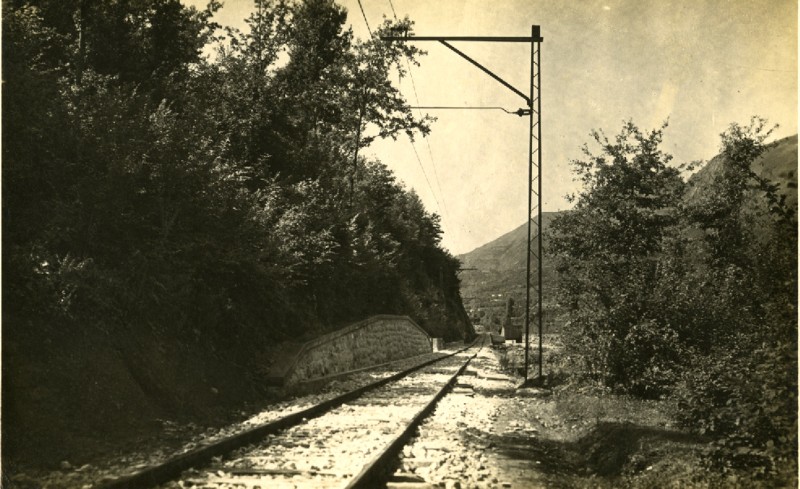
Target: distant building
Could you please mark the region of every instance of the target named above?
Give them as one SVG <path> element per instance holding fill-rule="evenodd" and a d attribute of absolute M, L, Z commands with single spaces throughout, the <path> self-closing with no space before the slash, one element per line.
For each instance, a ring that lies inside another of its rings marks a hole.
<path fill-rule="evenodd" d="M 513 340 L 518 342 L 522 342 L 522 330 L 523 330 L 521 318 L 507 318 L 504 322 L 501 330 L 501 334 L 503 335 L 506 340 Z"/>
<path fill-rule="evenodd" d="M 506 312 L 504 320 L 502 324 L 501 333 L 504 336 L 505 340 L 512 340 L 517 342 L 521 342 L 522 335 L 521 318 L 515 318 L 515 302 L 512 297 L 508 297 L 506 304 Z"/>

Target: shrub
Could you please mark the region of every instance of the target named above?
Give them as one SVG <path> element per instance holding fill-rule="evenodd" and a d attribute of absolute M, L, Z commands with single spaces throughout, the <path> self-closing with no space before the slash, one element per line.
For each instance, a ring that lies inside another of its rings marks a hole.
<path fill-rule="evenodd" d="M 685 426 L 713 438 L 715 448 L 712 459 L 715 465 L 724 469 L 743 469 L 763 475 L 777 475 L 796 471 L 797 445 L 797 400 L 796 377 L 797 353 L 796 346 L 786 341 L 759 345 L 751 349 L 752 336 L 743 334 L 738 337 L 741 347 L 715 350 L 712 354 L 693 357 L 692 363 L 696 366 L 688 371 L 677 392 L 679 399 L 679 421 Z"/>

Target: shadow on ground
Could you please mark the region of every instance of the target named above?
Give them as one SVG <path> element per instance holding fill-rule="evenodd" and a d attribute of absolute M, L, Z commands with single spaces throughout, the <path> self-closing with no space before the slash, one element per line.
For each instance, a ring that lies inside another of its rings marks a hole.
<path fill-rule="evenodd" d="M 703 438 L 678 431 L 636 425 L 631 423 L 601 422 L 575 441 L 558 441 L 535 437 L 507 436 L 493 436 L 492 441 L 502 454 L 511 459 L 540 461 L 538 467 L 542 472 L 552 475 L 572 475 L 613 477 L 621 474 L 626 467 L 634 471 L 641 471 L 646 467 L 636 467 L 637 463 L 645 465 L 645 461 L 636 455 L 648 446 L 668 442 L 680 444 L 695 445 L 706 442 Z"/>

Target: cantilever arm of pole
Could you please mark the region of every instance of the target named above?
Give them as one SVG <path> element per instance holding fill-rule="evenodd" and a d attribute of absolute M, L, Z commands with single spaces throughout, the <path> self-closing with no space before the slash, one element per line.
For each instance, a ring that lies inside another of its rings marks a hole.
<path fill-rule="evenodd" d="M 519 43 L 542 42 L 544 39 L 537 35 L 530 37 L 508 36 L 415 36 L 417 35 L 410 36 L 406 34 L 402 36 L 380 36 L 381 40 L 392 42 L 398 41 L 400 42 L 423 41 L 456 41 L 479 42 L 506 42 Z"/>
<path fill-rule="evenodd" d="M 528 107 L 532 106 L 531 99 L 522 92 L 514 87 L 510 84 L 473 59 L 450 44 L 443 40 L 438 41 L 472 64 L 477 67 L 516 94 L 524 99 Z"/>
<path fill-rule="evenodd" d="M 496 106 L 410 106 L 409 109 L 434 110 L 500 110 L 506 113 L 520 116 L 527 115 L 530 113 L 529 109 L 518 109 L 515 111 L 511 111 L 502 107 Z"/>
<path fill-rule="evenodd" d="M 476 61 L 447 42 L 448 40 L 453 41 L 507 42 L 540 42 L 543 40 L 539 35 L 538 26 L 534 26 L 531 37 L 495 37 L 453 36 L 380 36 L 381 40 L 388 42 L 434 41 L 438 41 L 480 69 L 516 94 L 524 99 L 528 107 L 532 107 L 532 102 L 530 98 L 507 82 Z"/>

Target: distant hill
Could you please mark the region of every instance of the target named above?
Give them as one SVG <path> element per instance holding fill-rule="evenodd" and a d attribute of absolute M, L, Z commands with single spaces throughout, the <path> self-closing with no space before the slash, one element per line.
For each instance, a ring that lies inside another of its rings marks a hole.
<path fill-rule="evenodd" d="M 527 238 L 527 222 L 522 225 L 492 241 L 458 257 L 462 262 L 463 266 L 487 270 L 524 270 L 526 266 Z M 559 214 L 558 212 L 543 212 L 543 226 L 546 231 L 555 216 Z M 546 239 L 547 234 L 543 235 Z"/>
<path fill-rule="evenodd" d="M 771 143 L 768 150 L 758 159 L 753 163 L 752 168 L 756 174 L 769 180 L 779 186 L 779 193 L 786 196 L 786 203 L 797 209 L 798 136 L 793 135 Z M 725 157 L 721 154 L 716 156 L 690 178 L 686 199 L 690 201 L 700 198 L 712 181 L 720 172 Z"/>
<path fill-rule="evenodd" d="M 506 302 L 509 297 L 514 299 L 517 315 L 522 315 L 525 296 L 525 279 L 527 242 L 527 222 L 517 228 L 467 253 L 458 256 L 462 263 L 462 268 L 475 270 L 463 270 L 460 275 L 462 296 L 465 306 L 475 324 L 493 324 L 498 328 L 504 316 Z M 798 136 L 794 135 L 772 143 L 762 157 L 755 161 L 752 168 L 758 174 L 779 185 L 779 193 L 786 195 L 786 202 L 797 209 L 797 148 Z M 690 201 L 701 197 L 721 168 L 724 156 L 718 154 L 690 178 L 686 198 Z M 547 257 L 547 229 L 559 212 L 543 212 L 545 257 L 543 273 L 545 309 L 552 308 L 552 293 L 558 277 Z M 545 317 L 545 327 L 557 327 L 557 320 Z M 535 272 L 536 264 L 532 261 L 532 271 Z M 754 205 L 758 202 L 752 198 Z"/>
<path fill-rule="evenodd" d="M 465 307 L 475 324 L 492 324 L 498 329 L 505 314 L 506 302 L 510 296 L 515 302 L 515 315 L 520 317 L 524 314 L 527 244 L 527 222 L 492 241 L 458 257 L 461 261 L 463 270 L 460 275 L 462 296 Z M 545 257 L 543 273 L 545 307 L 552 302 L 552 292 L 556 277 L 552 262 Z M 546 253 L 548 248 L 547 237 L 547 229 L 559 212 L 543 212 L 543 245 Z M 531 264 L 532 279 L 535 280 L 537 264 L 533 258 Z"/>

